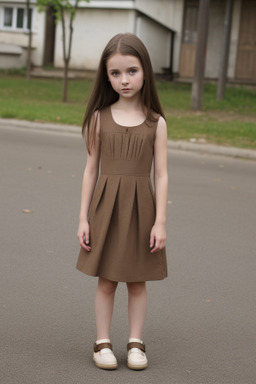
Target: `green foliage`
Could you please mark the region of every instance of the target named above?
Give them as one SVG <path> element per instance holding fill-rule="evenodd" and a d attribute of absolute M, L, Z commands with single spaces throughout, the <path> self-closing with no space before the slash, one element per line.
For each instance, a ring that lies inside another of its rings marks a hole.
<path fill-rule="evenodd" d="M 75 2 L 70 0 L 37 0 L 37 4 L 39 9 L 39 11 L 44 11 L 46 7 L 51 6 L 55 9 L 56 15 L 56 21 L 61 20 L 61 12 L 64 10 L 69 12 L 72 18 L 74 18 L 76 10 L 79 4 L 82 0 L 75 0 Z M 85 1 L 89 2 L 91 0 L 85 0 Z"/>

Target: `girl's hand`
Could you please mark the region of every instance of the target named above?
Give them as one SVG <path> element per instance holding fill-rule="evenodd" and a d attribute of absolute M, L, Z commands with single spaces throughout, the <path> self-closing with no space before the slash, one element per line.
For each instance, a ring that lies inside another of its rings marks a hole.
<path fill-rule="evenodd" d="M 150 252 L 153 253 L 157 252 L 164 248 L 166 244 L 166 231 L 165 224 L 159 223 L 155 223 L 153 227 L 152 228 L 150 235 L 150 248 L 152 248 Z"/>
<path fill-rule="evenodd" d="M 90 241 L 90 231 L 89 224 L 87 220 L 81 220 L 80 218 L 79 225 L 77 235 L 80 246 L 86 250 L 86 251 L 90 251 L 91 250 Z"/>

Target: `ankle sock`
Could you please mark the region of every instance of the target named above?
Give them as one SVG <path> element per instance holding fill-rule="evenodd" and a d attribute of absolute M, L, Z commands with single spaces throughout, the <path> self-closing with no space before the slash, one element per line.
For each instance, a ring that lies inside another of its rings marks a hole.
<path fill-rule="evenodd" d="M 135 338 L 129 338 L 129 343 L 132 342 L 137 342 L 143 344 L 143 341 L 141 339 Z"/>
<path fill-rule="evenodd" d="M 100 340 L 96 340 L 96 343 L 97 345 L 103 343 L 109 343 L 110 341 L 110 339 L 98 339 Z"/>

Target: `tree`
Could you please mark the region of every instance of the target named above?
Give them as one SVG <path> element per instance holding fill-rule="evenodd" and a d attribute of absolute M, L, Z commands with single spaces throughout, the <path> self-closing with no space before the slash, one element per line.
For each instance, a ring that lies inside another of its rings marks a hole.
<path fill-rule="evenodd" d="M 30 8 L 31 2 L 30 0 L 26 0 L 26 4 L 27 20 L 27 26 L 26 26 L 28 30 L 28 41 L 27 60 L 27 72 L 26 76 L 28 80 L 29 79 L 31 78 L 31 63 L 32 45 L 32 20 L 31 16 L 32 14 Z"/>
<path fill-rule="evenodd" d="M 205 68 L 206 56 L 206 50 L 208 31 L 209 14 L 210 0 L 200 0 L 199 8 L 198 25 L 197 36 L 198 36 L 197 40 L 196 53 L 195 68 L 195 72 L 192 86 L 191 99 L 191 109 L 198 110 L 202 109 L 203 89 L 203 84 Z"/>
<path fill-rule="evenodd" d="M 233 10 L 234 0 L 226 0 L 226 9 L 224 23 L 224 31 L 222 43 L 222 48 L 220 62 L 219 77 L 218 81 L 217 94 L 217 100 L 223 100 L 225 95 L 225 91 L 227 78 L 228 63 L 230 43 L 230 39 L 232 23 L 232 14 Z"/>
<path fill-rule="evenodd" d="M 54 8 L 56 15 L 56 22 L 61 21 L 62 31 L 63 52 L 64 68 L 63 89 L 62 96 L 62 101 L 65 102 L 67 101 L 67 95 L 68 75 L 69 65 L 71 57 L 71 53 L 73 32 L 73 23 L 79 3 L 83 0 L 36 0 L 40 10 L 44 10 L 47 6 L 51 6 Z M 68 19 L 69 25 L 69 36 L 67 36 L 66 31 L 66 19 Z M 88 2 L 91 0 L 84 0 Z"/>

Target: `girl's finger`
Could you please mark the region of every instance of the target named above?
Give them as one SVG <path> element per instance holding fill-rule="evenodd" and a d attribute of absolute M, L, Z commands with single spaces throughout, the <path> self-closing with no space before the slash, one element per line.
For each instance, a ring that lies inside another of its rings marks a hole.
<path fill-rule="evenodd" d="M 150 234 L 150 247 L 151 249 L 154 245 L 155 241 L 154 235 L 152 234 Z"/>
<path fill-rule="evenodd" d="M 84 243 L 87 245 L 89 245 L 90 239 L 89 233 L 85 233 L 84 236 Z"/>
<path fill-rule="evenodd" d="M 160 250 L 159 245 L 159 241 L 157 240 L 156 239 L 154 247 L 151 251 L 151 253 L 152 253 L 156 252 Z"/>
<path fill-rule="evenodd" d="M 161 250 L 165 247 L 166 243 L 166 241 L 164 240 L 157 240 L 156 239 L 155 244 L 154 248 L 151 251 L 151 253 L 157 252 Z"/>
<path fill-rule="evenodd" d="M 165 242 L 161 241 L 159 243 L 159 250 L 163 249 L 164 247 L 164 243 Z"/>
<path fill-rule="evenodd" d="M 90 251 L 91 249 L 90 245 L 89 244 L 89 237 L 88 240 L 88 245 L 86 242 L 85 238 L 85 234 L 83 233 L 84 234 L 79 234 L 77 235 L 80 246 L 87 251 Z"/>
<path fill-rule="evenodd" d="M 82 245 L 84 242 L 83 238 L 84 240 L 84 234 L 79 234 L 77 235 L 79 243 L 82 247 Z"/>
<path fill-rule="evenodd" d="M 91 249 L 90 242 L 90 237 L 89 232 L 87 232 L 84 234 L 83 243 L 83 248 L 88 251 L 92 250 Z"/>
<path fill-rule="evenodd" d="M 88 242 L 88 245 L 85 241 L 84 236 L 82 240 L 80 243 L 81 247 L 87 251 L 90 251 L 91 249 L 91 247 Z"/>

